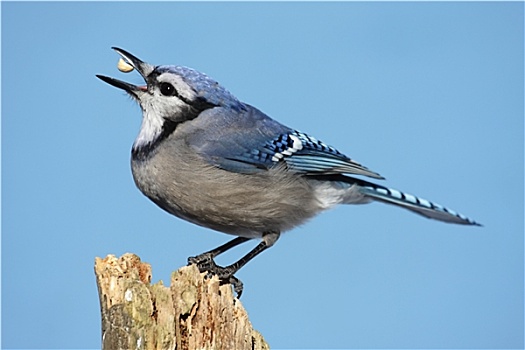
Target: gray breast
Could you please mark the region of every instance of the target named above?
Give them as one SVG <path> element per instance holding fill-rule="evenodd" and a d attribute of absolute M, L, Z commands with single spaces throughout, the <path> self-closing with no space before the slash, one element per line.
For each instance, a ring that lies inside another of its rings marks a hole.
<path fill-rule="evenodd" d="M 282 167 L 278 166 L 266 171 L 249 175 L 230 172 L 208 164 L 205 160 L 186 145 L 182 136 L 176 131 L 163 141 L 147 159 L 141 160 L 132 159 L 132 172 L 137 187 L 148 197 L 163 209 L 174 215 L 199 225 L 226 233 L 248 237 L 259 237 L 264 232 L 271 230 L 281 232 L 288 230 L 302 223 L 316 214 L 321 208 L 314 196 L 314 191 L 304 178 L 289 173 Z"/>

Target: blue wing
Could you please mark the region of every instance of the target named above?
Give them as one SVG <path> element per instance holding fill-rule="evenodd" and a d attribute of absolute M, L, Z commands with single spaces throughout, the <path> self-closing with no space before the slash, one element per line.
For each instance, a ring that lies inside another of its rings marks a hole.
<path fill-rule="evenodd" d="M 254 173 L 266 170 L 278 164 L 284 164 L 290 171 L 306 175 L 347 174 L 363 175 L 381 179 L 380 175 L 370 170 L 341 153 L 334 148 L 308 135 L 289 128 L 275 121 L 252 106 L 246 105 L 246 109 L 241 112 L 222 108 L 214 108 L 206 111 L 193 120 L 187 138 L 189 144 L 212 164 L 229 171 L 244 173 Z"/>
<path fill-rule="evenodd" d="M 383 178 L 379 175 L 346 156 L 334 148 L 306 134 L 296 131 L 286 133 L 281 134 L 265 144 L 264 148 L 273 153 L 271 160 L 274 162 L 284 162 L 291 169 L 296 172 L 306 174 L 348 174 L 363 175 L 376 178 Z"/>

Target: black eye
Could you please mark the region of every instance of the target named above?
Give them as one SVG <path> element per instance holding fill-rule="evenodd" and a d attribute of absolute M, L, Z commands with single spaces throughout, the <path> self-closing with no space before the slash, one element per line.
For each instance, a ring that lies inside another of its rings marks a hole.
<path fill-rule="evenodd" d="M 165 96 L 173 96 L 175 93 L 176 92 L 174 86 L 169 83 L 163 82 L 164 83 L 160 83 L 160 92 Z"/>

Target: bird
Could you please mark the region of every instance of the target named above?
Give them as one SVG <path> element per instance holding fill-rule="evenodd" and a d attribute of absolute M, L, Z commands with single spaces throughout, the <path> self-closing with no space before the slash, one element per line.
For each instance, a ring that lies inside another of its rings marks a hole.
<path fill-rule="evenodd" d="M 234 275 L 250 260 L 275 244 L 282 233 L 300 225 L 318 214 L 339 204 L 363 204 L 376 201 L 401 207 L 428 218 L 454 224 L 481 226 L 478 222 L 436 203 L 362 179 L 366 177 L 384 181 L 382 176 L 350 158 L 333 147 L 307 134 L 281 124 L 250 104 L 241 101 L 211 77 L 194 69 L 178 65 L 152 65 L 117 47 L 111 47 L 120 55 L 119 68 L 122 72 L 137 71 L 145 81 L 145 85 L 136 85 L 103 75 L 96 75 L 100 80 L 124 91 L 137 101 L 142 111 L 142 124 L 131 150 L 131 168 L 135 184 L 142 193 L 166 212 L 189 222 L 236 237 L 216 248 L 188 258 L 188 264 L 195 264 L 206 277 L 217 275 L 221 284 L 230 284 L 240 298 L 244 284 Z M 260 239 L 259 243 L 245 255 L 230 265 L 218 266 L 213 259 L 231 248 L 254 239 Z"/>

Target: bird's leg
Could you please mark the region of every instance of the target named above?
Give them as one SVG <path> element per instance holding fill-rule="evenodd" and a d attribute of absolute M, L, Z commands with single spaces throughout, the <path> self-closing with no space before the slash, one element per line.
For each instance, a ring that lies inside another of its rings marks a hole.
<path fill-rule="evenodd" d="M 278 239 L 281 233 L 275 232 L 270 231 L 270 232 L 263 233 L 262 240 L 257 246 L 236 262 L 224 268 L 225 270 L 229 270 L 231 276 L 247 263 L 260 253 L 274 245 L 274 244 Z"/>
<path fill-rule="evenodd" d="M 233 275 L 247 263 L 256 256 L 273 245 L 278 239 L 281 233 L 271 231 L 269 232 L 263 233 L 262 240 L 257 246 L 236 262 L 225 267 L 217 266 L 213 259 L 216 256 L 227 250 L 250 239 L 247 238 L 239 237 L 211 251 L 188 259 L 190 264 L 195 263 L 199 268 L 200 272 L 207 272 L 212 275 L 216 275 L 219 277 L 221 284 L 229 283 L 232 284 L 236 293 L 238 298 L 241 296 L 243 288 L 242 282 Z"/>
<path fill-rule="evenodd" d="M 216 248 L 209 251 L 193 257 L 188 257 L 188 265 L 196 264 L 200 272 L 208 271 L 215 266 L 213 259 L 217 256 L 238 245 L 250 240 L 250 238 L 242 237 L 238 237 Z"/>

